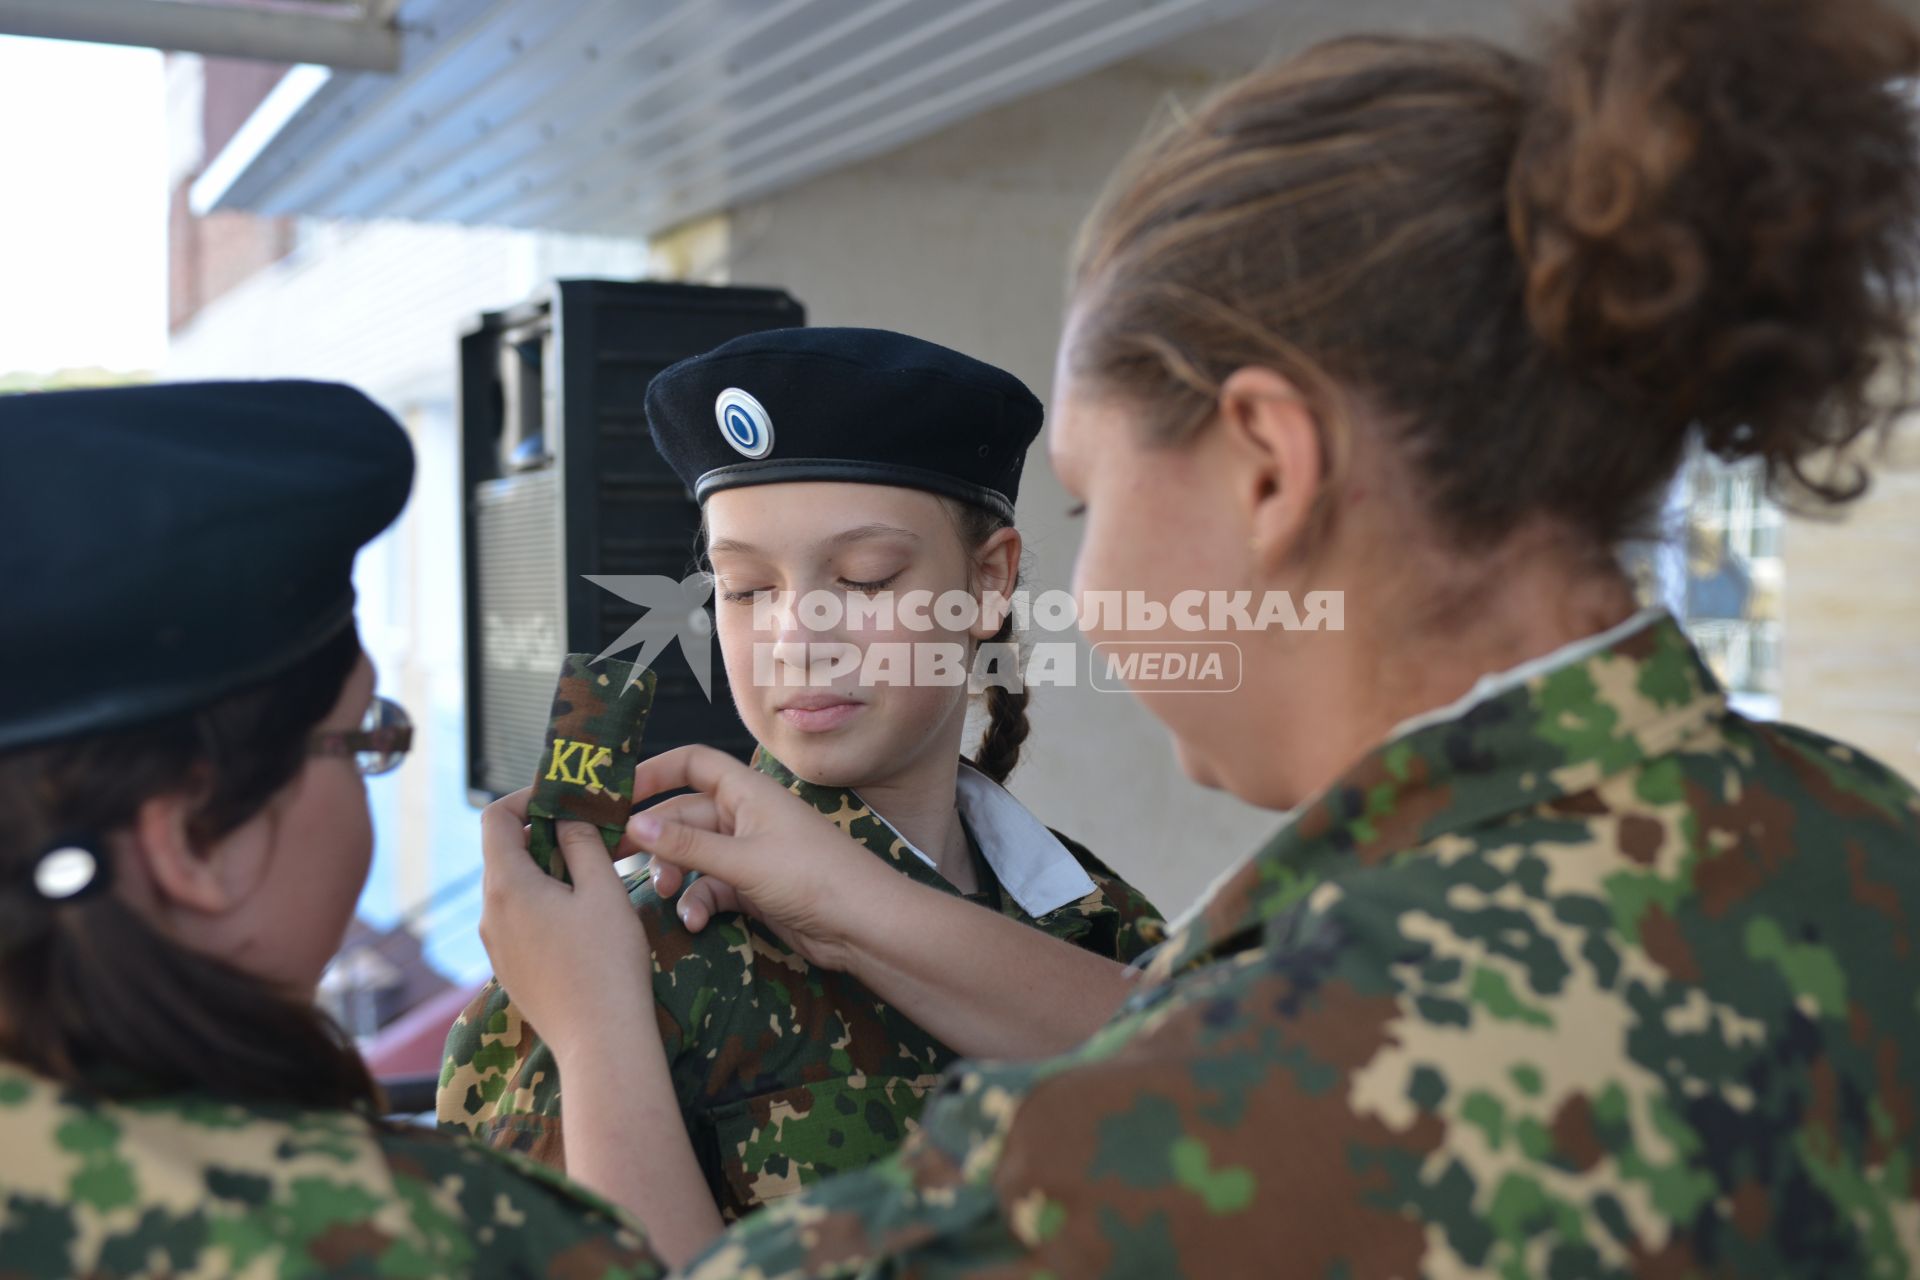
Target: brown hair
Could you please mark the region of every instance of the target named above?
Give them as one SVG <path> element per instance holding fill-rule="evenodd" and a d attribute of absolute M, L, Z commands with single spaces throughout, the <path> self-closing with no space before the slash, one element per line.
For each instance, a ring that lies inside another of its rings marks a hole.
<path fill-rule="evenodd" d="M 253 818 L 304 766 L 310 732 L 335 704 L 361 653 L 351 626 L 291 670 L 190 713 L 115 731 L 0 754 L 0 1053 L 52 1078 L 120 1094 L 197 1091 L 316 1107 L 378 1106 L 378 1090 L 348 1036 L 324 1013 L 227 964 L 173 942 L 113 892 L 69 903 L 44 903 L 30 889 L 33 863 L 53 843 L 85 834 L 99 844 L 131 824 L 144 800 L 171 793 L 198 797 L 188 834 L 199 844 L 215 840 Z"/>
<path fill-rule="evenodd" d="M 1875 0 L 1580 0 L 1535 61 L 1468 39 L 1359 38 L 1336 41 L 1231 85 L 1137 152 L 1088 224 L 1076 259 L 1072 369 L 1143 407 L 1155 442 L 1182 441 L 1212 419 L 1221 383 L 1239 367 L 1269 366 L 1296 382 L 1324 426 L 1330 471 L 1338 472 L 1347 423 L 1365 405 L 1401 447 L 1443 528 L 1462 546 L 1488 545 L 1540 512 L 1605 545 L 1635 533 L 1680 462 L 1691 429 L 1723 458 L 1762 458 L 1776 493 L 1842 502 L 1864 491 L 1864 478 L 1808 464 L 1893 419 L 1909 391 L 1920 201 L 1920 139 L 1900 78 L 1920 69 L 1920 36 Z"/>

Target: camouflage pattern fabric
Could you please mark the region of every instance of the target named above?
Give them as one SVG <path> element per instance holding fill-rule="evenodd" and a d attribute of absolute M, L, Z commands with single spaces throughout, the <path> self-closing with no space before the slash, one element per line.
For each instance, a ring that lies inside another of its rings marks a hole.
<path fill-rule="evenodd" d="M 1365 757 L 1216 889 L 1149 962 L 1149 986 L 1080 1050 L 1037 1065 L 965 1065 L 950 1073 L 897 1157 L 771 1206 L 727 1234 L 687 1270 L 706 1278 L 862 1275 L 1076 1277 L 1901 1277 L 1920 1271 L 1920 1013 L 1914 973 L 1920 914 L 1920 795 L 1878 764 L 1816 735 L 1735 715 L 1678 626 L 1662 614 L 1403 734 Z"/>
<path fill-rule="evenodd" d="M 690 933 L 642 875 L 627 883 L 653 943 L 652 994 L 682 1113 L 716 1201 L 729 1221 L 833 1173 L 863 1167 L 895 1150 L 955 1053 L 847 975 L 815 969 L 763 928 L 739 916 L 721 916 L 699 934 Z M 450 1030 L 436 1109 L 442 1125 L 560 1168 L 564 1166 L 560 1123 L 562 1092 L 551 1052 L 496 981 L 477 995 Z M 1102 955 L 1130 962 L 1161 936 L 1153 907 L 1084 849 L 1062 840 L 1095 883 L 1095 891 L 1036 920 L 994 887 L 982 860 L 982 878 L 999 911 Z M 754 762 L 903 874 L 949 893 L 955 890 L 849 790 L 810 785 L 762 752 Z"/>
<path fill-rule="evenodd" d="M 595 1280 L 657 1277 L 663 1270 L 616 1212 L 539 1166 L 422 1130 L 391 1127 L 352 1111 L 320 1112 L 191 1096 L 116 1103 L 82 1095 L 0 1061 L 0 1276 L 10 1280 L 338 1276 L 430 1278 L 543 1276 Z"/>
<path fill-rule="evenodd" d="M 563 662 L 546 734 L 542 765 L 529 800 L 529 852 L 541 869 L 566 882 L 569 878 L 558 844 L 556 822 L 563 819 L 589 822 L 598 827 L 609 853 L 617 846 L 630 813 L 632 781 L 647 718 L 658 679 L 650 669 L 634 677 L 632 664 L 612 659 L 596 662 L 590 654 L 569 654 Z"/>

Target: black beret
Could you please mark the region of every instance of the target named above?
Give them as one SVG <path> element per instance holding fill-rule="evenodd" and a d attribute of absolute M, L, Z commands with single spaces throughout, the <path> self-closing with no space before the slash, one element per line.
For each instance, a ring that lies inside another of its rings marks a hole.
<path fill-rule="evenodd" d="M 345 386 L 307 381 L 168 384 L 0 397 L 0 578 L 8 595 L 0 625 L 0 750 L 121 726 L 198 707 L 273 675 L 316 650 L 352 622 L 352 566 L 357 550 L 392 522 L 405 503 L 414 468 L 411 444 L 395 420 L 360 392 Z"/>
<path fill-rule="evenodd" d="M 800 481 L 861 482 L 917 488 L 980 505 L 1011 520 L 1026 452 L 1042 427 L 1043 407 L 1022 382 L 1009 373 L 934 343 L 883 330 L 820 327 L 768 330 L 742 337 L 663 370 L 648 386 L 645 409 L 656 446 L 701 502 L 721 488 Z"/>

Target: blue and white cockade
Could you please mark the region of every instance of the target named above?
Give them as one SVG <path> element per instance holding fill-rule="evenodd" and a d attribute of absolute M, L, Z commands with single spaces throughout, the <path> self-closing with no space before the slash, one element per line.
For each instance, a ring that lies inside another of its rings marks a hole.
<path fill-rule="evenodd" d="M 738 388 L 727 388 L 716 400 L 716 417 L 722 434 L 733 448 L 747 458 L 757 460 L 765 458 L 771 453 L 774 441 L 773 429 L 769 415 L 760 402 L 747 392 Z"/>

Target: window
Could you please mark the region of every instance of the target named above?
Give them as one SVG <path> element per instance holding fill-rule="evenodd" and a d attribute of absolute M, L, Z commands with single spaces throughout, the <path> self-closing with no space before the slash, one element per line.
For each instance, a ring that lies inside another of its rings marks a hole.
<path fill-rule="evenodd" d="M 1685 504 L 1684 531 L 1678 551 L 1684 560 L 1678 612 L 1690 635 L 1742 711 L 1768 717 L 1777 715 L 1781 673 L 1782 512 L 1765 494 L 1765 471 L 1757 459 L 1730 465 L 1704 453 L 1696 453 L 1682 473 L 1679 492 Z"/>
<path fill-rule="evenodd" d="M 1644 604 L 1662 604 L 1679 619 L 1739 711 L 1756 718 L 1773 719 L 1779 714 L 1782 657 L 1783 513 L 1766 495 L 1764 467 L 1752 460 L 1730 465 L 1695 448 L 1670 489 L 1661 525 L 1666 535 L 1658 542 L 1635 542 L 1623 549 L 1622 560 Z"/>

